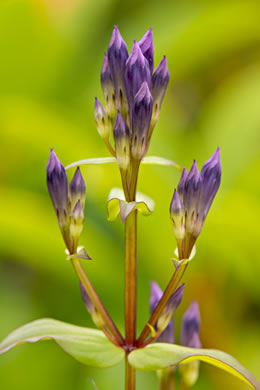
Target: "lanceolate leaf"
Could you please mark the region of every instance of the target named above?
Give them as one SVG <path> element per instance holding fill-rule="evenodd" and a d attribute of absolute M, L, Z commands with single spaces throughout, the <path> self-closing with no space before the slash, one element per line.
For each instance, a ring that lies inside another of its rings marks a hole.
<path fill-rule="evenodd" d="M 83 165 L 95 165 L 106 164 L 115 163 L 116 159 L 113 157 L 101 157 L 99 158 L 90 158 L 77 161 L 72 163 L 67 166 L 66 165 L 66 170 L 70 169 L 71 168 Z M 171 160 L 162 157 L 154 156 L 147 156 L 143 158 L 142 163 L 145 164 L 149 164 L 167 166 L 173 166 L 182 171 L 183 168 L 178 164 Z"/>
<path fill-rule="evenodd" d="M 84 364 L 96 367 L 110 367 L 120 362 L 124 357 L 124 351 L 113 344 L 107 339 L 103 332 L 98 330 L 80 327 L 51 319 L 42 319 L 27 324 L 15 330 L 4 339 L 0 345 L 0 355 L 17 346 L 26 343 L 31 343 L 43 340 L 52 339 L 66 352 L 74 358 Z"/>
<path fill-rule="evenodd" d="M 125 198 L 124 193 L 121 189 L 117 188 L 113 188 L 110 192 L 108 198 L 107 206 L 108 220 L 111 221 L 115 220 L 119 213 L 121 218 L 122 222 L 123 223 L 127 217 L 132 211 L 136 209 L 141 212 L 142 215 L 147 216 L 151 214 L 154 210 L 154 201 L 146 195 L 139 193 L 136 194 L 136 202 L 126 202 Z"/>
<path fill-rule="evenodd" d="M 245 368 L 233 357 L 221 351 L 208 349 L 194 349 L 172 344 L 161 343 L 157 343 L 148 346 L 142 349 L 136 350 L 130 353 L 128 360 L 132 366 L 138 369 L 148 371 L 153 371 L 175 365 L 180 364 L 188 363 L 195 360 L 200 360 L 206 362 L 224 370 L 240 379 L 256 390 L 260 390 L 260 384 L 252 374 Z"/>

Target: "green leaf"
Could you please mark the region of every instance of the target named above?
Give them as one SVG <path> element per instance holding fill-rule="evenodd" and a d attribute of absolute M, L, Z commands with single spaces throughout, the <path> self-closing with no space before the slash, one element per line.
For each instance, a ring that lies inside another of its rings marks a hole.
<path fill-rule="evenodd" d="M 83 165 L 98 165 L 102 164 L 115 163 L 116 159 L 113 157 L 101 157 L 99 158 L 90 158 L 77 161 L 70 164 L 64 168 L 67 170 L 71 168 Z M 178 168 L 181 172 L 183 168 L 178 164 L 171 160 L 162 157 L 154 156 L 147 156 L 143 158 L 142 163 L 147 164 L 159 165 L 166 166 L 173 166 L 177 168 Z"/>
<path fill-rule="evenodd" d="M 108 217 L 106 218 L 110 221 L 114 221 L 120 212 L 121 221 L 123 223 L 129 214 L 134 210 L 140 211 L 142 215 L 147 216 L 151 214 L 154 210 L 154 201 L 150 198 L 144 194 L 137 192 L 136 197 L 136 201 L 130 202 L 126 202 L 123 190 L 119 188 L 113 188 L 110 192 L 108 198 L 107 207 L 107 211 Z"/>
<path fill-rule="evenodd" d="M 11 333 L 4 339 L 0 345 L 0 355 L 19 345 L 29 342 L 30 343 L 36 342 L 42 340 L 52 339 L 66 352 L 81 363 L 91 366 L 98 367 L 110 367 L 115 365 L 121 361 L 124 357 L 124 352 L 121 348 L 117 347 L 108 340 L 102 331 L 94 329 L 80 327 L 51 319 L 42 319 L 27 324 L 17 329 Z"/>
<path fill-rule="evenodd" d="M 162 157 L 154 156 L 147 156 L 143 158 L 142 163 L 147 164 L 159 165 L 166 166 L 173 166 L 180 170 L 181 172 L 183 169 L 184 168 L 180 166 L 180 165 L 173 161 Z"/>
<path fill-rule="evenodd" d="M 209 349 L 194 349 L 172 344 L 161 343 L 157 343 L 148 346 L 145 348 L 131 352 L 128 358 L 131 365 L 138 369 L 148 371 L 153 371 L 175 365 L 184 363 L 188 363 L 197 360 L 203 361 L 213 365 L 237 377 L 248 384 L 252 388 L 256 390 L 260 390 L 260 384 L 252 374 L 245 368 L 233 357 L 221 351 Z"/>

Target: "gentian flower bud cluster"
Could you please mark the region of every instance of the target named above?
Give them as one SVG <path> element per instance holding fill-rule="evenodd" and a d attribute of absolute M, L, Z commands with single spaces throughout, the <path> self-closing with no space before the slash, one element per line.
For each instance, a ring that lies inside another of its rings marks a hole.
<path fill-rule="evenodd" d="M 79 168 L 77 168 L 69 187 L 65 169 L 53 150 L 52 148 L 51 150 L 47 167 L 47 184 L 56 214 L 59 226 L 68 251 L 72 254 L 76 253 L 81 232 L 83 227 L 84 217 L 84 211 L 86 191 L 85 183 Z"/>
<path fill-rule="evenodd" d="M 104 95 L 105 103 L 104 107 L 96 98 L 95 107 L 95 115 L 98 131 L 101 136 L 105 141 L 107 145 L 112 127 L 115 147 L 115 154 L 120 170 L 127 171 L 128 168 L 132 161 L 141 161 L 147 151 L 152 133 L 155 125 L 158 119 L 162 102 L 169 80 L 169 73 L 167 65 L 166 57 L 164 56 L 160 64 L 153 73 L 154 62 L 153 58 L 154 52 L 152 30 L 150 28 L 139 42 L 135 41 L 129 55 L 128 48 L 116 25 L 107 52 L 105 55 L 101 72 L 101 83 Z"/>
<path fill-rule="evenodd" d="M 193 247 L 201 231 L 211 205 L 219 187 L 221 179 L 220 149 L 218 148 L 208 161 L 203 165 L 200 174 L 195 159 L 189 172 L 188 173 L 184 167 L 178 186 L 177 191 L 175 188 L 170 207 L 170 215 L 173 222 L 173 227 L 178 247 L 178 254 L 180 259 L 189 258 Z"/>

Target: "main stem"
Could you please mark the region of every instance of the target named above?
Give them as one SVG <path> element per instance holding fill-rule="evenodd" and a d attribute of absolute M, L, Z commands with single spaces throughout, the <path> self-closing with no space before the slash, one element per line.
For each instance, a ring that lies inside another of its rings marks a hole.
<path fill-rule="evenodd" d="M 127 218 L 125 224 L 125 327 L 126 343 L 129 347 L 133 347 L 135 343 L 136 339 L 136 312 L 137 270 L 137 210 L 131 212 Z"/>
<path fill-rule="evenodd" d="M 125 340 L 127 355 L 126 353 L 125 366 L 125 390 L 135 390 L 135 369 L 128 363 L 128 353 L 135 348 L 136 338 L 136 308 L 137 286 L 137 210 L 133 210 L 128 216 L 125 222 L 125 288 L 124 292 L 125 322 Z M 127 176 L 122 175 L 122 179 L 126 202 L 135 201 L 139 166 L 140 162 L 132 161 L 131 165 L 130 174 Z"/>

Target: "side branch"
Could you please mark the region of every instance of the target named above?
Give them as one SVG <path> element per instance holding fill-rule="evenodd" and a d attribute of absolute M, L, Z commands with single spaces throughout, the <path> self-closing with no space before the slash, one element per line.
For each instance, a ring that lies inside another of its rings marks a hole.
<path fill-rule="evenodd" d="M 124 340 L 122 336 L 111 318 L 105 308 L 97 294 L 93 286 L 89 280 L 81 264 L 79 259 L 75 258 L 71 260 L 75 271 L 80 280 L 83 285 L 89 296 L 93 302 L 105 323 L 108 329 L 114 337 L 114 338 L 119 346 L 123 346 L 124 344 Z"/>
<path fill-rule="evenodd" d="M 137 341 L 137 347 L 142 347 L 151 330 L 148 324 L 152 327 L 154 327 L 159 318 L 163 311 L 168 301 L 178 286 L 188 265 L 188 262 L 184 262 L 175 272 L 166 289 L 162 297 L 157 306 L 153 312 L 150 318 L 142 332 Z"/>

